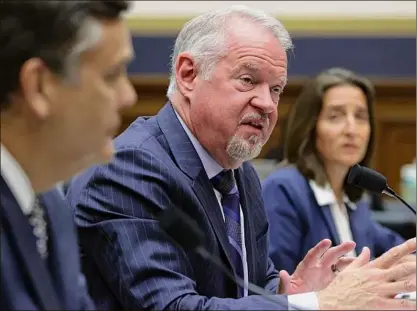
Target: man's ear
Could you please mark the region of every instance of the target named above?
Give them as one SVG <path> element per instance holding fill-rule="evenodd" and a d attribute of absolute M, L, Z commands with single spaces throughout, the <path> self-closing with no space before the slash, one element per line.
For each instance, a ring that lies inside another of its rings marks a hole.
<path fill-rule="evenodd" d="M 188 53 L 184 52 L 179 55 L 177 59 L 175 70 L 176 70 L 176 80 L 178 89 L 184 97 L 189 97 L 190 92 L 194 91 L 197 76 L 198 72 L 197 71 L 197 66 L 193 57 Z"/>
<path fill-rule="evenodd" d="M 20 71 L 20 95 L 24 100 L 27 106 L 26 108 L 28 109 L 40 119 L 45 119 L 50 113 L 50 104 L 44 92 L 44 79 L 45 75 L 48 70 L 45 66 L 42 60 L 36 58 L 32 58 L 25 62 Z"/>

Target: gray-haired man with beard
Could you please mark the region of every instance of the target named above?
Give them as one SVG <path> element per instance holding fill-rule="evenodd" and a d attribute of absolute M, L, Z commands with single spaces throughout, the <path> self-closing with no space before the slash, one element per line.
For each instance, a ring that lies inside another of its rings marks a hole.
<path fill-rule="evenodd" d="M 201 310 L 286 310 L 294 304 L 310 309 L 348 308 L 354 302 L 358 308 L 374 308 L 394 291 L 400 292 L 403 288 L 388 288 L 371 303 L 365 303 L 370 296 L 369 287 L 356 285 L 362 283 L 368 286 L 373 283 L 361 280 L 375 274 L 375 283 L 384 285 L 389 281 L 378 279 L 380 274 L 371 269 L 362 268 L 369 259 L 367 250 L 335 279 L 331 266 L 336 263 L 338 270 L 343 270 L 345 262 L 337 258 L 353 249 L 354 243 L 345 243 L 330 249 L 330 241 L 324 240 L 311 250 L 292 276 L 281 272 L 282 291 L 278 289 L 280 277 L 268 256 L 268 226 L 262 200 L 260 183 L 255 171 L 247 161 L 257 156 L 270 135 L 277 121 L 277 106 L 287 78 L 287 62 L 286 51 L 292 47 L 290 36 L 281 23 L 271 16 L 243 7 L 233 7 L 228 9 L 206 13 L 192 20 L 183 27 L 176 41 L 172 62 L 172 72 L 168 95 L 170 100 L 155 117 L 137 119 L 116 141 L 116 159 L 110 164 L 94 168 L 74 180 L 67 196 L 75 209 L 81 244 L 85 255 L 83 259 L 84 271 L 92 287 L 91 294 L 100 309 Z M 161 229 L 153 214 L 169 208 L 181 209 L 193 218 L 206 235 L 206 248 L 246 283 L 250 282 L 262 287 L 272 295 L 277 293 L 275 303 L 236 285 L 211 263 L 193 252 L 174 244 Z M 405 276 L 415 277 L 415 271 L 398 266 L 401 271 L 393 279 Z M 402 246 L 398 251 L 399 255 L 415 250 L 415 241 Z M 388 253 L 383 263 L 389 268 L 392 257 Z M 344 296 L 339 301 L 339 293 L 351 292 L 352 296 Z M 349 268 L 353 277 L 346 276 Z M 385 299 L 394 306 L 393 299 Z"/>

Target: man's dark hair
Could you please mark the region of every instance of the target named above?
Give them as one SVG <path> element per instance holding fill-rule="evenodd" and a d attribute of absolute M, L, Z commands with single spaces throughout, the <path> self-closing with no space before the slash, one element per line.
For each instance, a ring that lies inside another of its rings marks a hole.
<path fill-rule="evenodd" d="M 0 1 L 0 89 L 0 111 L 8 105 L 10 93 L 19 89 L 19 77 L 21 69 L 25 62 L 32 58 L 40 58 L 47 65 L 49 69 L 58 74 L 65 74 L 65 65 L 66 59 L 73 47 L 77 42 L 80 30 L 89 18 L 104 19 L 119 19 L 122 13 L 128 9 L 129 1 L 28 1 L 13 1 Z"/>

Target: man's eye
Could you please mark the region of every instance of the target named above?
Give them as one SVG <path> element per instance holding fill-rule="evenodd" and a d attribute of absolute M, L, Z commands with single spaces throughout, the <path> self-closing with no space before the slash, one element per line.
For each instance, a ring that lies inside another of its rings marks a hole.
<path fill-rule="evenodd" d="M 244 82 L 246 84 L 250 84 L 252 85 L 254 83 L 252 78 L 247 76 L 242 77 L 240 78 L 242 82 Z"/>
<path fill-rule="evenodd" d="M 109 74 L 111 75 L 106 75 L 105 78 L 106 81 L 111 82 L 117 79 L 118 75 L 119 74 Z"/>
<path fill-rule="evenodd" d="M 105 80 L 109 82 L 113 82 L 119 79 L 119 77 L 120 77 L 127 72 L 127 69 L 125 68 L 119 68 L 119 69 L 111 71 L 112 72 L 107 73 L 104 77 Z"/>
<path fill-rule="evenodd" d="M 272 88 L 272 92 L 274 92 L 276 94 L 280 94 L 284 91 L 283 90 L 281 87 L 277 86 Z"/>

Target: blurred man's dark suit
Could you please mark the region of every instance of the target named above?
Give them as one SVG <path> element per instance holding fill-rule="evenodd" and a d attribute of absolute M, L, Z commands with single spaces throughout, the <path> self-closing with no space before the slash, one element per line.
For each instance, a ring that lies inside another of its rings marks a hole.
<path fill-rule="evenodd" d="M 1 205 L 1 283 L 0 310 L 87 310 L 94 309 L 93 304 L 87 293 L 85 279 L 80 273 L 79 254 L 75 230 L 70 209 L 58 190 L 52 190 L 38 196 L 40 203 L 44 206 L 48 225 L 48 243 L 49 253 L 47 258 L 42 259 L 38 252 L 36 245 L 36 239 L 28 219 L 20 203 L 28 201 L 35 194 L 30 192 L 28 183 L 25 184 L 18 171 L 9 172 L 9 181 L 5 177 L 5 167 L 2 149 L 2 175 L 0 179 Z M 21 182 L 14 183 L 18 177 Z M 9 186 L 12 182 L 15 186 Z"/>

